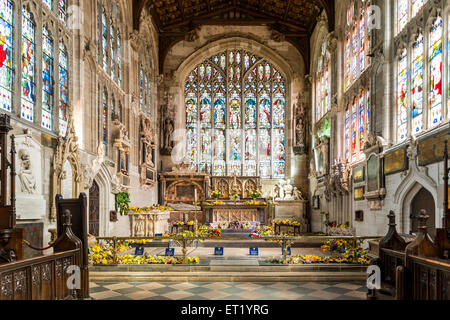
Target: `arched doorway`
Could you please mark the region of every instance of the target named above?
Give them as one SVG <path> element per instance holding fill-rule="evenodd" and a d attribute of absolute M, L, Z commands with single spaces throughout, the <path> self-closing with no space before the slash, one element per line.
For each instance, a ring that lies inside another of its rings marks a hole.
<path fill-rule="evenodd" d="M 99 236 L 99 198 L 100 192 L 99 187 L 95 179 L 92 185 L 92 186 L 89 190 L 89 234 L 96 236 L 96 237 Z"/>
<path fill-rule="evenodd" d="M 427 222 L 428 231 L 434 238 L 434 233 L 436 225 L 435 224 L 435 204 L 434 199 L 431 193 L 426 189 L 422 187 L 412 200 L 411 203 L 410 213 L 411 233 L 417 233 L 418 231 L 419 222 L 418 217 L 422 209 L 426 210 L 427 214 L 429 218 Z"/>

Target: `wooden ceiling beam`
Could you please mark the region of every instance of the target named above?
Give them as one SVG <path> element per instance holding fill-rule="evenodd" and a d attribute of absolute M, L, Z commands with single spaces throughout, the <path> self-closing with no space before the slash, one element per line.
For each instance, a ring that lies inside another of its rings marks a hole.
<path fill-rule="evenodd" d="M 290 7 L 292 3 L 292 0 L 288 0 L 288 1 L 285 12 L 283 17 L 283 21 L 286 21 L 287 16 L 289 12 Z"/>
<path fill-rule="evenodd" d="M 247 26 L 245 25 L 252 26 L 262 26 L 274 24 L 278 21 L 271 19 L 259 19 L 255 20 L 237 19 L 193 19 L 192 22 L 195 25 L 232 25 Z"/>
<path fill-rule="evenodd" d="M 228 7 L 224 7 L 220 9 L 212 11 L 213 12 L 203 14 L 195 17 L 195 19 L 205 19 L 213 17 L 220 14 L 228 12 L 232 10 L 232 8 Z M 167 25 L 162 28 L 163 31 L 167 31 L 173 29 L 185 26 L 190 24 L 192 20 L 193 19 L 189 19 L 182 22 Z"/>
<path fill-rule="evenodd" d="M 183 1 L 181 0 L 177 0 L 178 6 L 180 10 L 181 15 L 183 22 L 185 19 L 185 17 L 183 3 L 182 3 Z"/>
<path fill-rule="evenodd" d="M 307 32 L 307 28 L 303 27 L 287 22 L 283 21 L 279 21 L 279 18 L 266 13 L 262 14 L 256 12 L 248 9 L 246 8 L 240 7 L 239 10 L 240 10 L 247 14 L 255 17 L 264 18 L 270 18 L 276 20 L 278 24 L 280 24 L 298 31 L 303 32 Z"/>

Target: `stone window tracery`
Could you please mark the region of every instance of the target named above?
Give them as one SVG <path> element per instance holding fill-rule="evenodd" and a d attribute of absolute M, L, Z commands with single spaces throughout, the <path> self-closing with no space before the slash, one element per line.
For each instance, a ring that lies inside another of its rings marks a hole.
<path fill-rule="evenodd" d="M 227 50 L 206 59 L 191 71 L 185 82 L 185 99 L 187 148 L 186 153 L 192 168 L 217 176 L 235 175 L 256 176 L 263 178 L 284 178 L 286 167 L 285 156 L 286 80 L 279 70 L 262 57 L 242 50 Z"/>

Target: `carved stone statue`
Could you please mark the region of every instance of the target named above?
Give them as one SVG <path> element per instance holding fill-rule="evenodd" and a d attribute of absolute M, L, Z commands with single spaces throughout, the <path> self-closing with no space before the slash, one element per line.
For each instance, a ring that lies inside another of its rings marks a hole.
<path fill-rule="evenodd" d="M 21 183 L 21 188 L 24 193 L 32 194 L 36 193 L 37 185 L 36 180 L 34 176 L 32 168 L 31 163 L 30 155 L 28 151 L 24 149 L 19 151 L 20 168 L 18 176 Z"/>
<path fill-rule="evenodd" d="M 295 106 L 295 147 L 303 147 L 304 149 L 306 142 L 306 135 L 307 123 L 305 110 L 303 102 L 303 98 L 301 94 L 299 93 L 297 97 L 297 102 Z"/>
<path fill-rule="evenodd" d="M 283 187 L 284 193 L 284 199 L 287 200 L 293 200 L 293 192 L 294 188 L 290 183 L 286 183 Z"/>
<path fill-rule="evenodd" d="M 166 95 L 166 104 L 162 106 L 162 112 L 163 118 L 161 126 L 161 152 L 166 155 L 170 155 L 174 146 L 173 142 L 172 137 L 174 130 L 174 117 L 173 119 L 174 107 L 171 95 Z"/>
<path fill-rule="evenodd" d="M 305 200 L 303 196 L 301 191 L 296 187 L 294 187 L 293 194 L 294 201 L 295 200 Z"/>

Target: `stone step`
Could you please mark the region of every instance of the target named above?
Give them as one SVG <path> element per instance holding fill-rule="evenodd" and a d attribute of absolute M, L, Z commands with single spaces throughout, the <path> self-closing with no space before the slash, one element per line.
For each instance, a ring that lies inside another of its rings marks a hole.
<path fill-rule="evenodd" d="M 169 272 L 90 272 L 90 281 L 95 282 L 191 282 L 342 282 L 365 281 L 367 277 L 366 273 L 356 272 Z"/>
<path fill-rule="evenodd" d="M 116 266 L 111 265 L 107 266 L 90 266 L 90 281 L 99 282 L 138 282 L 145 281 L 188 282 L 297 282 L 316 281 L 320 282 L 365 281 L 367 277 L 366 271 L 367 267 L 358 265 L 276 265 L 272 266 L 230 265 L 214 265 L 206 266 L 198 265 L 194 266 L 178 265 L 120 265 Z"/>

